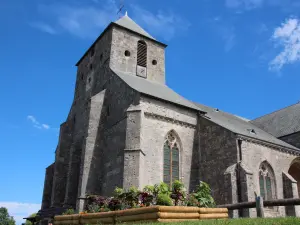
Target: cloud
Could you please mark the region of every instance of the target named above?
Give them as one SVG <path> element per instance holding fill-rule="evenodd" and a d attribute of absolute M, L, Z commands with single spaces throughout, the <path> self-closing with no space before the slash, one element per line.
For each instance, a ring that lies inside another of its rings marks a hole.
<path fill-rule="evenodd" d="M 225 0 L 225 6 L 230 9 L 237 10 L 236 12 L 238 13 L 242 13 L 245 11 L 253 10 L 255 9 L 259 9 L 265 6 L 270 7 L 276 7 L 280 9 L 280 11 L 285 12 L 298 12 L 299 10 L 300 4 L 299 0 Z"/>
<path fill-rule="evenodd" d="M 30 23 L 31 26 L 38 29 L 42 31 L 53 35 L 57 33 L 55 29 L 51 26 L 43 22 L 34 22 Z"/>
<path fill-rule="evenodd" d="M 238 8 L 242 8 L 248 10 L 249 10 L 263 6 L 264 0 L 226 0 L 225 3 L 226 7 L 230 8 L 234 8 L 234 9 Z"/>
<path fill-rule="evenodd" d="M 42 127 L 45 129 L 49 129 L 50 127 L 50 126 L 46 124 L 42 124 Z"/>
<path fill-rule="evenodd" d="M 28 203 L 10 202 L 0 202 L 0 207 L 4 207 L 8 209 L 8 214 L 9 212 L 10 216 L 13 216 L 16 222 L 16 225 L 21 225 L 21 223 L 26 222 L 22 219 L 29 216 L 33 213 L 37 213 L 40 210 L 41 206 L 40 204 Z"/>
<path fill-rule="evenodd" d="M 38 129 L 46 129 L 46 130 L 50 129 L 50 126 L 47 124 L 42 124 L 38 121 L 37 121 L 35 117 L 31 115 L 29 115 L 28 114 L 27 119 L 31 121 L 34 127 Z"/>
<path fill-rule="evenodd" d="M 130 5 L 133 13 L 133 19 L 152 34 L 155 36 L 159 36 L 168 41 L 178 34 L 187 31 L 191 24 L 186 19 L 182 17 L 178 14 L 176 14 L 170 10 L 168 12 L 160 10 L 156 13 L 151 12 L 137 5 Z"/>
<path fill-rule="evenodd" d="M 51 34 L 62 33 L 68 33 L 84 39 L 94 39 L 109 23 L 118 19 L 117 10 L 118 12 L 118 4 L 113 0 L 91 0 L 83 4 L 83 2 L 63 3 L 46 5 L 40 4 L 38 10 L 42 21 L 48 21 L 46 22 L 39 22 L 31 23 L 31 26 L 40 30 Z M 190 24 L 187 20 L 174 13 L 170 10 L 166 12 L 161 10 L 156 13 L 153 13 L 137 5 L 130 5 L 129 15 L 144 28 L 149 30 L 149 33 L 159 36 L 166 40 L 173 38 L 176 34 L 181 33 L 189 28 Z"/>
<path fill-rule="evenodd" d="M 229 27 L 224 27 L 220 28 L 220 30 L 221 36 L 224 42 L 224 48 L 225 52 L 228 52 L 235 46 L 236 42 L 236 37 L 235 30 L 233 26 Z"/>
<path fill-rule="evenodd" d="M 34 26 L 41 30 L 50 33 L 48 32 L 52 30 L 48 28 L 56 28 L 55 32 L 66 32 L 81 38 L 95 38 L 104 27 L 117 18 L 116 11 L 117 13 L 117 6 L 113 0 L 106 0 L 105 2 L 101 1 L 101 5 L 98 1 L 93 1 L 94 4 L 86 5 L 70 5 L 62 3 L 58 4 L 46 5 L 39 5 L 38 10 L 42 17 L 49 17 L 51 21 L 48 26 L 46 24 L 42 23 L 43 26 Z"/>
<path fill-rule="evenodd" d="M 272 36 L 272 40 L 274 41 L 275 47 L 281 47 L 282 51 L 269 63 L 269 69 L 273 71 L 280 71 L 284 65 L 289 64 L 291 64 L 300 61 L 300 23 L 299 19 L 295 18 L 289 18 L 287 20 L 274 30 L 274 32 Z"/>
<path fill-rule="evenodd" d="M 235 26 L 227 21 L 222 19 L 222 17 L 218 16 L 220 17 L 215 17 L 211 19 L 208 21 L 209 25 L 210 28 L 223 40 L 224 46 L 224 51 L 227 52 L 231 51 L 234 47 L 236 44 L 237 40 L 237 36 Z"/>

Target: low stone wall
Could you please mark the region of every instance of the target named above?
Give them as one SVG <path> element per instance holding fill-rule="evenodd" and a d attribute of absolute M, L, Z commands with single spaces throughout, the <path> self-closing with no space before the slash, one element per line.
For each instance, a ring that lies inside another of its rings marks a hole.
<path fill-rule="evenodd" d="M 207 219 L 224 219 L 228 218 L 228 209 L 224 208 L 200 208 L 196 207 L 174 206 L 152 206 L 150 207 L 138 208 L 116 211 L 96 213 L 80 214 L 69 215 L 55 216 L 54 221 L 54 225 L 70 225 L 99 224 L 112 224 L 121 223 L 144 222 L 168 222 L 191 221 L 195 221 Z"/>

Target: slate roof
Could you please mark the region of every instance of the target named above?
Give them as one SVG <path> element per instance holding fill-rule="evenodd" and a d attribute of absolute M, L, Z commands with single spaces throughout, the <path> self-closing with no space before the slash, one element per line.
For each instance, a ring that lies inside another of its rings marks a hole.
<path fill-rule="evenodd" d="M 126 12 L 126 15 L 122 17 L 118 20 L 114 22 L 114 23 L 119 25 L 123 27 L 133 31 L 149 38 L 155 40 L 155 38 L 153 37 L 142 28 L 129 17 L 128 16 Z"/>
<path fill-rule="evenodd" d="M 214 108 L 197 103 L 193 103 L 207 113 L 206 116 L 213 122 L 235 133 L 239 134 L 256 139 L 257 139 L 285 147 L 299 151 L 299 149 L 285 142 L 280 140 L 263 130 L 251 123 L 247 121 L 247 119 L 227 113 L 223 111 L 214 109 Z M 253 129 L 254 133 L 250 131 L 252 131 Z"/>
<path fill-rule="evenodd" d="M 170 88 L 168 86 L 154 82 L 148 80 L 140 77 L 123 72 L 119 71 L 112 71 L 132 88 L 141 93 L 160 99 L 173 103 L 193 109 L 199 111 L 203 111 L 198 107 L 196 106 L 191 102 L 178 94 Z"/>
<path fill-rule="evenodd" d="M 247 121 L 247 119 L 236 116 L 225 112 L 220 110 L 215 110 L 214 108 L 201 104 L 192 102 L 184 98 L 171 89 L 167 86 L 142 78 L 120 71 L 113 71 L 115 74 L 132 88 L 137 91 L 144 94 L 160 99 L 183 106 L 199 111 L 206 112 L 206 116 L 213 122 L 235 133 L 239 134 L 264 141 L 277 145 L 300 151 L 299 149 L 285 142 L 280 140 L 263 130 L 251 123 Z M 253 129 L 254 133 L 250 131 Z"/>
<path fill-rule="evenodd" d="M 295 133 L 300 131 L 300 102 L 298 103 L 279 110 L 258 118 L 251 121 L 254 124 L 269 133 L 276 137 L 280 137 Z"/>

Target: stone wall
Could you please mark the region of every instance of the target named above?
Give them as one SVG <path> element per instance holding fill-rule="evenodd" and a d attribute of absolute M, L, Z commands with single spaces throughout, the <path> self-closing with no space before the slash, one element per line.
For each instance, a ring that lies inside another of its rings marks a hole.
<path fill-rule="evenodd" d="M 193 174 L 195 177 L 191 177 L 192 160 L 197 157 L 194 153 L 199 151 L 198 147 L 194 145 L 195 141 L 197 118 L 197 112 L 193 110 L 182 107 L 169 103 L 142 96 L 140 103 L 141 109 L 143 112 L 141 123 L 141 148 L 144 154 L 144 162 L 143 171 L 141 171 L 140 177 L 141 181 L 140 186 L 144 186 L 148 184 L 156 184 L 163 181 L 163 148 L 165 139 L 169 131 L 174 130 L 180 140 L 180 151 L 179 155 L 181 168 L 180 167 L 179 175 L 188 190 L 191 188 L 189 183 L 197 183 L 198 179 L 198 174 Z M 197 180 L 192 182 L 191 180 Z"/>
<path fill-rule="evenodd" d="M 110 66 L 113 70 L 117 70 L 127 72 L 133 75 L 136 75 L 137 55 L 137 44 L 140 39 L 146 42 L 148 51 L 147 52 L 147 79 L 153 81 L 163 84 L 165 84 L 165 53 L 164 46 L 148 39 L 144 38 L 139 35 L 118 27 L 113 28 Z M 126 57 L 125 53 L 126 50 L 130 52 L 130 56 Z M 153 60 L 157 61 L 156 65 L 151 64 Z"/>
<path fill-rule="evenodd" d="M 54 169 L 54 163 L 51 164 L 51 165 L 46 168 L 45 178 L 44 185 L 42 201 L 42 204 L 41 209 L 46 209 L 50 207 L 51 205 L 51 201 L 52 187 L 53 183 Z"/>
<path fill-rule="evenodd" d="M 73 124 L 66 122 L 61 125 L 60 130 L 60 135 L 55 157 L 54 172 L 53 184 L 51 198 L 51 206 L 55 207 L 59 207 L 63 206 L 65 195 L 67 182 L 68 170 L 69 161 L 70 149 L 72 142 L 72 138 Z"/>
<path fill-rule="evenodd" d="M 298 132 L 285 136 L 278 138 L 298 148 L 300 148 L 300 132 Z"/>
<path fill-rule="evenodd" d="M 242 151 L 242 158 L 244 163 L 253 173 L 253 183 L 248 186 L 249 197 L 249 201 L 255 201 L 255 197 L 254 193 L 255 191 L 258 195 L 260 194 L 259 181 L 259 170 L 261 163 L 265 161 L 271 166 L 274 171 L 275 177 L 276 194 L 276 198 L 280 199 L 284 198 L 283 193 L 283 181 L 282 174 L 283 172 L 288 173 L 289 168 L 291 163 L 296 156 L 286 153 L 280 151 L 268 146 L 248 141 L 242 141 L 241 149 Z M 279 215 L 284 216 L 285 212 L 284 207 L 278 207 L 277 211 Z M 249 214 L 255 215 L 254 211 Z"/>
<path fill-rule="evenodd" d="M 202 181 L 207 182 L 210 186 L 212 190 L 212 194 L 217 204 L 229 204 L 233 202 L 234 195 L 236 195 L 235 191 L 230 181 L 235 181 L 235 169 L 234 164 L 236 164 L 238 160 L 237 148 L 236 143 L 236 138 L 235 134 L 228 130 L 212 122 L 208 119 L 204 117 L 199 117 L 199 125 L 200 148 L 201 152 L 200 159 L 200 177 Z M 232 170 L 234 171 L 228 171 L 228 167 L 233 167 Z"/>

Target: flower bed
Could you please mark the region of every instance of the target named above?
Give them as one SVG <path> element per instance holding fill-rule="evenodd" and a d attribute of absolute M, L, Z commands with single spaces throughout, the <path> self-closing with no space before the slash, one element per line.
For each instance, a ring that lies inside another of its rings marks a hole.
<path fill-rule="evenodd" d="M 54 221 L 54 225 L 60 225 L 83 224 L 112 224 L 121 223 L 144 222 L 169 222 L 192 221 L 196 221 L 206 219 L 223 219 L 228 218 L 228 210 L 225 208 L 204 208 L 181 206 L 149 206 L 149 207 L 129 209 L 116 211 L 97 213 L 77 214 L 73 215 L 69 215 L 55 216 Z"/>
<path fill-rule="evenodd" d="M 129 190 L 118 188 L 115 189 L 113 197 L 106 197 L 93 195 L 87 196 L 87 204 L 84 212 L 79 214 L 75 214 L 73 209 L 69 209 L 63 216 L 55 216 L 55 225 L 70 224 L 99 224 L 97 223 L 114 224 L 120 222 L 142 222 L 149 221 L 168 222 L 205 219 L 215 219 L 228 218 L 228 209 L 213 208 L 215 205 L 214 201 L 210 193 L 209 185 L 204 182 L 200 182 L 195 191 L 187 195 L 183 184 L 179 181 L 174 181 L 171 189 L 167 184 L 163 183 L 152 186 L 146 186 L 141 192 L 132 186 Z"/>

